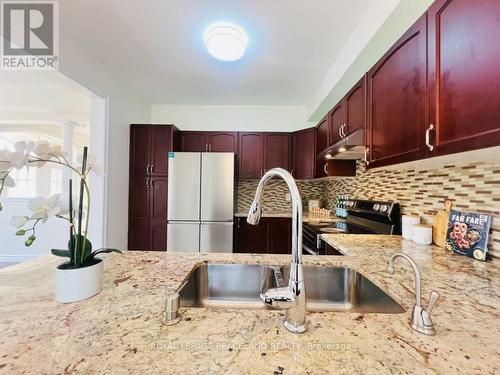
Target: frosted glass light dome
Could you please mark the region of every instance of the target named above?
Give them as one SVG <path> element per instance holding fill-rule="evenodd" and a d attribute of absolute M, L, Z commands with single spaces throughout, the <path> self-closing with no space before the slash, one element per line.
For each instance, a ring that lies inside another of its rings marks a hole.
<path fill-rule="evenodd" d="M 216 23 L 208 28 L 205 32 L 204 35 L 205 46 L 210 54 L 217 59 L 223 61 L 235 61 L 239 59 L 244 55 L 248 42 L 248 38 L 244 30 L 234 24 L 226 23 Z"/>

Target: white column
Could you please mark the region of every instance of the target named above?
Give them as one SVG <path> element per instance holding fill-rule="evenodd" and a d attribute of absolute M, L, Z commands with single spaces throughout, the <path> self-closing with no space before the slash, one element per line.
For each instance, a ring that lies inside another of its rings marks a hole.
<path fill-rule="evenodd" d="M 80 124 L 74 121 L 66 121 L 61 124 L 63 136 L 62 149 L 65 154 L 67 159 L 69 163 L 74 164 L 73 147 L 73 138 L 74 128 L 80 125 Z M 66 201 L 69 197 L 69 181 L 72 177 L 72 173 L 70 169 L 66 168 L 62 168 L 62 199 Z"/>

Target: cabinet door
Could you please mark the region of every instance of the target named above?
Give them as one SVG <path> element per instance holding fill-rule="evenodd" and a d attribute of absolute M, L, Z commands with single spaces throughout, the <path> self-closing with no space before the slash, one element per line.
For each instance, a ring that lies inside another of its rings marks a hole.
<path fill-rule="evenodd" d="M 329 146 L 328 115 L 317 125 L 315 133 L 315 177 L 319 178 L 328 176 L 325 170 L 326 161 L 316 157 Z"/>
<path fill-rule="evenodd" d="M 370 167 L 392 164 L 419 159 L 426 155 L 424 138 L 426 121 L 425 114 L 426 80 L 426 18 L 424 14 L 382 58 L 368 73 L 368 138 L 370 161 Z"/>
<path fill-rule="evenodd" d="M 315 134 L 315 128 L 311 128 L 293 133 L 293 143 L 292 147 L 293 159 L 293 166 L 292 175 L 297 179 L 314 178 L 315 160 L 315 152 L 314 148 Z"/>
<path fill-rule="evenodd" d="M 287 218 L 268 218 L 268 253 L 273 254 L 291 254 L 291 235 L 292 237 L 291 228 L 291 219 Z"/>
<path fill-rule="evenodd" d="M 150 126 L 146 125 L 131 125 L 130 132 L 130 176 L 144 176 L 149 173 L 148 169 L 150 164 L 150 145 L 151 135 Z"/>
<path fill-rule="evenodd" d="M 148 186 L 149 178 L 135 178 L 131 177 L 129 185 L 129 220 L 128 243 L 128 250 L 150 250 L 150 238 L 149 223 L 150 219 L 149 210 L 149 188 Z"/>
<path fill-rule="evenodd" d="M 359 129 L 364 129 L 366 124 L 366 97 L 365 93 L 366 89 L 365 80 L 364 76 L 347 94 L 344 99 L 344 104 L 345 122 L 344 133 L 347 135 L 352 133 Z"/>
<path fill-rule="evenodd" d="M 237 142 L 238 141 L 236 132 L 210 132 L 208 136 L 209 151 L 214 152 L 228 152 L 237 153 Z"/>
<path fill-rule="evenodd" d="M 463 0 L 438 0 L 428 9 L 429 33 L 428 50 L 429 56 L 429 100 L 428 104 L 430 115 L 429 124 L 434 124 L 435 130 L 433 137 L 434 149 L 430 154 L 438 155 L 458 152 L 500 144 L 500 44 L 498 40 L 500 33 L 500 1 L 496 0 L 469 1 Z"/>
<path fill-rule="evenodd" d="M 239 178 L 248 179 L 260 178 L 263 174 L 263 137 L 262 133 L 240 133 L 239 138 L 239 153 L 238 157 L 239 161 Z"/>
<path fill-rule="evenodd" d="M 266 219 L 262 219 L 258 225 L 252 225 L 247 223 L 245 218 L 237 217 L 239 218 L 235 218 L 236 226 L 236 252 L 245 253 L 267 253 L 267 223 Z"/>
<path fill-rule="evenodd" d="M 342 102 L 334 107 L 328 114 L 329 118 L 329 145 L 336 143 L 341 138 L 340 133 L 340 129 L 344 124 L 344 119 L 343 106 Z"/>
<path fill-rule="evenodd" d="M 270 169 L 278 167 L 290 171 L 290 133 L 265 133 L 264 138 L 264 172 Z"/>
<path fill-rule="evenodd" d="M 150 205 L 150 238 L 151 242 L 150 249 L 164 251 L 167 247 L 167 211 L 168 189 L 168 178 L 151 178 L 149 183 Z"/>
<path fill-rule="evenodd" d="M 208 132 L 201 132 L 185 131 L 181 133 L 181 152 L 208 152 L 208 141 L 207 136 Z"/>
<path fill-rule="evenodd" d="M 169 126 L 151 126 L 151 173 L 156 176 L 168 176 L 168 153 L 171 148 L 171 144 L 172 128 Z"/>

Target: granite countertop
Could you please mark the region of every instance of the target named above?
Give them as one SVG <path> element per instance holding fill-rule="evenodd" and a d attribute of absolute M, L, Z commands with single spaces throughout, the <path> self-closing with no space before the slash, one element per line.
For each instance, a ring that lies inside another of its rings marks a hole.
<path fill-rule="evenodd" d="M 427 373 L 494 374 L 499 372 L 499 321 L 500 273 L 497 261 L 485 263 L 448 253 L 444 250 L 433 246 L 418 246 L 397 236 L 343 235 L 324 235 L 327 241 L 347 256 L 304 256 L 304 264 L 344 266 L 356 269 L 386 291 L 407 310 L 402 314 L 312 313 L 307 314 L 308 331 L 301 335 L 295 335 L 285 330 L 281 322 L 285 313 L 280 311 L 180 308 L 183 319 L 179 324 L 168 327 L 161 324 L 165 294 L 179 287 L 195 265 L 201 262 L 287 264 L 291 257 L 286 255 L 213 254 L 178 254 L 151 252 L 127 252 L 122 256 L 114 254 L 105 258 L 104 290 L 93 298 L 73 304 L 58 304 L 54 302 L 54 265 L 61 260 L 50 258 L 0 270 L 0 373 L 74 373 L 127 374 L 131 373 L 276 374 L 386 373 L 391 374 Z M 414 297 L 413 277 L 410 266 L 397 259 L 395 275 L 390 275 L 385 271 L 389 254 L 401 251 L 412 256 L 422 271 L 423 297 L 425 306 L 431 289 L 439 290 L 441 297 L 432 315 L 437 331 L 437 336 L 424 336 L 412 330 L 408 324 Z"/>
<path fill-rule="evenodd" d="M 262 217 L 275 218 L 292 218 L 292 210 L 285 210 L 283 211 L 273 211 L 271 212 L 265 211 L 262 213 Z M 308 212 L 303 212 L 303 222 L 319 221 L 328 222 L 334 222 L 340 220 L 335 217 L 321 218 L 313 217 L 309 217 Z M 248 214 L 248 211 L 239 211 L 234 214 L 235 217 L 242 217 L 246 218 Z"/>

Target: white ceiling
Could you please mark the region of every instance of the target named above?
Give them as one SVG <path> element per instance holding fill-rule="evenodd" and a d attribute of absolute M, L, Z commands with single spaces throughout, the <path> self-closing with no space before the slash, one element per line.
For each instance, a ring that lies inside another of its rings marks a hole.
<path fill-rule="evenodd" d="M 306 105 L 311 99 L 367 10 L 375 0 L 163 0 L 60 0 L 60 30 L 78 42 L 113 71 L 117 77 L 153 104 L 254 105 Z M 241 61 L 230 63 L 223 63 L 212 58 L 205 50 L 202 35 L 207 26 L 222 19 L 241 25 L 249 34 L 249 47 Z"/>

